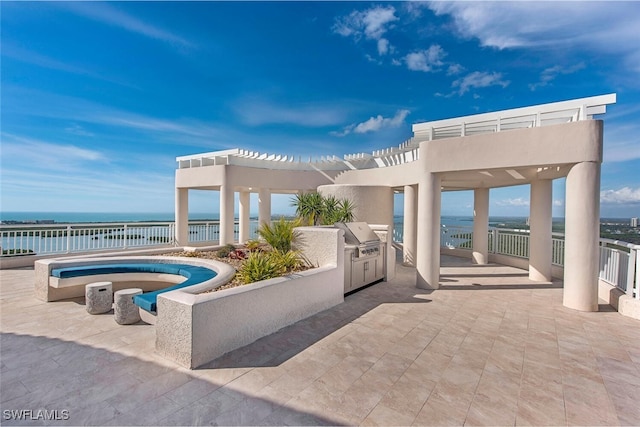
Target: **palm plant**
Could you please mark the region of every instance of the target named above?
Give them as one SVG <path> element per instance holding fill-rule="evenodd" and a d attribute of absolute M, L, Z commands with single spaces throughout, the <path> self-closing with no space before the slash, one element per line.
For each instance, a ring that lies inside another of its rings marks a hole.
<path fill-rule="evenodd" d="M 296 215 L 311 226 L 320 224 L 321 219 L 324 209 L 324 205 L 322 195 L 318 193 L 302 193 L 295 196 L 290 205 L 296 208 Z"/>
<path fill-rule="evenodd" d="M 330 225 L 336 222 L 350 222 L 354 220 L 353 210 L 355 209 L 355 205 L 349 199 L 338 199 L 334 196 L 330 196 L 324 197 L 318 193 L 297 194 L 290 204 L 296 208 L 296 215 L 309 225 Z"/>

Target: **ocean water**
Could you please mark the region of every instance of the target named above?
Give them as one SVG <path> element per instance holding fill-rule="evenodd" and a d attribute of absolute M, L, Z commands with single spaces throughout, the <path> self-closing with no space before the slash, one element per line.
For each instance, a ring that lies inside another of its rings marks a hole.
<path fill-rule="evenodd" d="M 174 213 L 170 212 L 160 213 L 156 212 L 140 213 L 121 213 L 108 212 L 104 213 L 92 212 L 0 212 L 0 221 L 17 221 L 21 222 L 48 221 L 53 221 L 56 223 L 81 223 L 146 222 L 174 222 Z M 470 216 L 442 216 L 441 223 L 446 226 L 473 226 L 473 218 Z M 526 223 L 526 217 L 491 217 L 490 220 L 491 225 L 503 223 Z M 219 216 L 218 213 L 193 213 L 189 212 L 189 220 L 218 220 Z M 394 215 L 394 225 L 397 227 L 402 225 L 403 221 L 403 215 Z M 279 218 L 281 214 L 274 214 L 273 218 Z M 554 222 L 560 219 L 554 218 Z"/>
<path fill-rule="evenodd" d="M 106 213 L 90 212 L 86 213 L 76 212 L 0 212 L 0 221 L 53 221 L 56 223 L 99 223 L 122 222 L 170 222 L 174 221 L 175 217 L 173 212 L 161 213 Z M 189 213 L 189 219 L 194 220 L 213 220 L 218 219 L 218 214 L 214 213 Z"/>

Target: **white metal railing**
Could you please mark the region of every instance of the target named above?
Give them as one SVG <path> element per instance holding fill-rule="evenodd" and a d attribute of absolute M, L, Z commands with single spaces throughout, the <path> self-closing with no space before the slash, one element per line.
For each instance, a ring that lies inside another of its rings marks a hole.
<path fill-rule="evenodd" d="M 451 248 L 472 249 L 473 241 L 473 228 L 461 226 L 459 227 L 441 227 L 441 246 Z"/>
<path fill-rule="evenodd" d="M 146 247 L 163 246 L 174 244 L 175 226 L 173 222 L 151 222 L 147 223 L 99 223 L 56 225 L 0 225 L 2 256 L 11 256 L 25 254 L 51 255 L 58 254 Z M 608 239 L 600 239 L 600 279 L 617 287 L 633 298 L 640 299 L 640 246 Z M 509 256 L 524 258 L 529 258 L 529 230 L 489 228 L 489 252 Z M 441 227 L 441 246 L 451 248 L 472 250 L 473 242 L 473 227 Z M 219 223 L 215 221 L 189 221 L 189 243 L 217 242 L 219 238 Z M 559 233 L 553 233 L 552 242 L 552 264 L 563 267 L 564 263 L 564 236 Z M 403 234 L 402 227 L 396 224 L 393 237 L 395 242 L 402 242 Z M 257 220 L 251 220 L 250 225 L 250 238 L 256 238 L 258 225 Z M 239 227 L 236 222 L 234 229 L 236 241 L 238 239 Z"/>
<path fill-rule="evenodd" d="M 606 114 L 606 105 L 616 104 L 616 94 L 604 95 L 526 107 L 429 122 L 413 124 L 414 137 L 420 141 L 441 139 L 455 137 L 468 136 L 485 133 L 492 133 L 515 129 L 530 128 L 592 119 L 596 115 Z"/>
<path fill-rule="evenodd" d="M 604 281 L 620 289 L 633 298 L 640 299 L 640 245 L 600 238 L 600 261 L 599 278 Z M 529 230 L 490 228 L 489 233 L 489 253 L 499 254 L 513 257 L 524 258 L 529 258 Z M 441 247 L 471 250 L 473 246 L 473 227 L 466 226 L 447 227 L 443 226 L 441 230 Z M 552 233 L 552 264 L 560 267 L 564 266 L 564 256 L 565 242 L 563 233 Z M 402 243 L 403 229 L 397 223 L 393 234 L 395 242 Z"/>
<path fill-rule="evenodd" d="M 41 225 L 22 224 L 18 225 L 0 225 L 2 256 L 10 256 L 34 254 L 41 255 L 73 253 L 108 250 L 174 245 L 175 227 L 174 222 L 150 222 L 148 223 L 82 223 L 63 225 L 57 225 L 53 224 Z M 189 243 L 215 242 L 219 241 L 219 225 L 217 221 L 189 221 Z M 252 220 L 250 224 L 250 238 L 257 237 L 258 220 Z M 235 238 L 238 239 L 239 227 L 236 222 L 235 229 Z"/>
<path fill-rule="evenodd" d="M 620 289 L 630 296 L 640 300 L 640 245 L 636 245 L 611 239 L 600 239 L 600 279 Z"/>

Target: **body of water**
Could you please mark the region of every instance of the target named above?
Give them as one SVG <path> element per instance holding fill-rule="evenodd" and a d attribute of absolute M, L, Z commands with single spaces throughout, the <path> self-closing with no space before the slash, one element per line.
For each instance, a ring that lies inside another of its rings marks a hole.
<path fill-rule="evenodd" d="M 75 212 L 2 212 L 0 215 L 0 221 L 17 221 L 21 222 L 52 221 L 56 223 L 100 223 L 123 222 L 153 222 L 157 221 L 166 222 L 171 222 L 175 220 L 174 212 L 162 213 L 103 213 L 91 212 L 87 213 Z M 206 213 L 189 213 L 189 220 L 213 220 L 218 218 L 218 214 Z"/>
<path fill-rule="evenodd" d="M 1 212 L 0 221 L 34 222 L 39 221 L 52 221 L 57 224 L 78 223 L 113 223 L 136 222 L 174 222 L 174 212 L 160 213 L 155 212 L 145 213 L 106 213 L 90 212 L 86 213 L 78 212 Z M 446 227 L 473 226 L 473 218 L 470 216 L 442 216 L 441 223 Z M 490 226 L 511 226 L 519 224 L 525 225 L 527 217 L 490 217 Z M 189 213 L 189 220 L 218 220 L 219 214 L 215 213 Z M 403 215 L 394 215 L 394 227 L 402 226 L 403 220 Z M 554 218 L 554 223 L 565 221 L 561 218 Z M 273 218 L 279 218 L 281 214 L 274 214 Z"/>

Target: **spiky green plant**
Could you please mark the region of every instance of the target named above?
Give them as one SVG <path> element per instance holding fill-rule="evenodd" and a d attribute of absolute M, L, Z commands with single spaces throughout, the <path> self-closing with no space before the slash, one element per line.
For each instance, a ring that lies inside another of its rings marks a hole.
<path fill-rule="evenodd" d="M 262 242 L 256 239 L 250 239 L 252 240 L 248 240 L 245 244 L 246 248 L 251 252 L 253 252 L 259 250 L 263 244 Z"/>
<path fill-rule="evenodd" d="M 296 215 L 309 225 L 331 225 L 337 222 L 352 222 L 355 218 L 353 213 L 355 206 L 349 199 L 338 199 L 334 196 L 323 197 L 320 193 L 307 193 L 297 195 L 292 200 L 291 205 L 296 207 Z"/>
<path fill-rule="evenodd" d="M 286 272 L 280 263 L 274 261 L 270 253 L 260 252 L 251 252 L 248 258 L 238 272 L 238 274 L 246 284 L 278 277 Z"/>
<path fill-rule="evenodd" d="M 296 239 L 298 234 L 295 228 L 299 226 L 300 222 L 299 220 L 289 221 L 282 217 L 277 221 L 273 222 L 273 224 L 263 223 L 257 231 L 260 236 L 274 249 L 281 252 L 287 252 L 291 250 L 293 244 Z"/>
<path fill-rule="evenodd" d="M 311 226 L 320 224 L 323 212 L 324 212 L 324 205 L 322 195 L 318 193 L 301 193 L 303 194 L 298 194 L 291 200 L 291 206 L 296 207 L 296 215 Z"/>
<path fill-rule="evenodd" d="M 268 254 L 272 262 L 278 266 L 286 273 L 290 272 L 304 265 L 304 262 L 299 252 L 291 250 L 286 252 L 276 251 L 271 252 Z"/>

